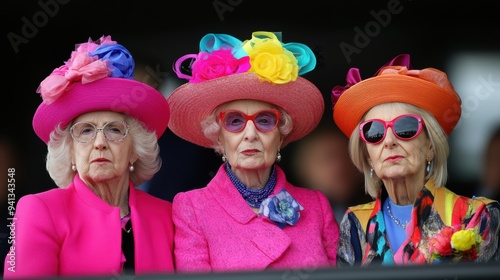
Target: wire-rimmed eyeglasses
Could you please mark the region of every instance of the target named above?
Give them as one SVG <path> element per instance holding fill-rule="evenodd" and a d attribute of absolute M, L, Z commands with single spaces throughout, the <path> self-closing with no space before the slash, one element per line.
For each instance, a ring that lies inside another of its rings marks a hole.
<path fill-rule="evenodd" d="M 93 123 L 85 122 L 78 122 L 71 126 L 70 131 L 72 138 L 78 142 L 83 143 L 87 143 L 96 138 L 97 132 L 102 132 L 108 141 L 117 142 L 123 141 L 127 137 L 128 133 L 129 127 L 125 122 L 117 120 L 113 120 L 105 123 L 101 128 L 96 127 Z"/>

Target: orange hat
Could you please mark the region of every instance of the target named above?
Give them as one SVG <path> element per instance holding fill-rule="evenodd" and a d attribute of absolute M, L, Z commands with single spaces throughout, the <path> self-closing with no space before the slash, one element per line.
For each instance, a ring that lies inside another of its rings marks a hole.
<path fill-rule="evenodd" d="M 374 77 L 362 80 L 359 75 L 359 71 L 356 67 L 350 69 L 347 76 L 348 85 L 344 86 L 336 86 L 332 91 L 333 118 L 338 127 L 349 137 L 357 126 L 366 112 L 375 106 L 380 104 L 394 102 L 404 102 L 422 108 L 432 114 L 437 120 L 447 135 L 451 133 L 460 119 L 461 113 L 461 99 L 449 81 L 445 73 L 435 68 L 428 68 L 420 70 L 409 70 L 409 55 L 403 54 L 381 68 Z"/>

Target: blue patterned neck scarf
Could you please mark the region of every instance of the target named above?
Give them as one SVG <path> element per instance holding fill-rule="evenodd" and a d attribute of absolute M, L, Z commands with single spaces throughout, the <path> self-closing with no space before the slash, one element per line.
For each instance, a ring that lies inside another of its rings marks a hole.
<path fill-rule="evenodd" d="M 226 172 L 232 182 L 238 190 L 247 203 L 252 207 L 259 208 L 262 201 L 268 197 L 269 195 L 273 193 L 276 182 L 276 170 L 274 165 L 270 176 L 266 184 L 263 188 L 257 190 L 253 190 L 244 185 L 234 174 L 231 170 L 229 163 L 226 163 Z"/>

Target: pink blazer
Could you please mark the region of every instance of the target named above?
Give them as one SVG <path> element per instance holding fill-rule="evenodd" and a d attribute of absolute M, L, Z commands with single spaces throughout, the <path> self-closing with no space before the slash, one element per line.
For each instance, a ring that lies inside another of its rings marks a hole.
<path fill-rule="evenodd" d="M 177 272 L 241 271 L 247 270 L 317 268 L 335 266 L 339 234 L 339 229 L 328 200 L 321 192 L 294 186 L 287 182 L 283 171 L 277 166 L 277 179 L 274 195 L 284 188 L 305 208 L 300 213 L 300 218 L 297 224 L 293 226 L 287 225 L 283 230 L 266 218 L 258 217 L 244 200 L 227 175 L 223 164 L 216 175 L 206 187 L 179 193 L 173 198 L 173 219 L 175 227 L 175 247 L 174 252 Z"/>
<path fill-rule="evenodd" d="M 67 188 L 55 189 L 37 194 L 27 195 L 21 198 L 16 206 L 15 223 L 15 241 L 10 250 L 16 254 L 12 263 L 12 256 L 6 255 L 4 267 L 4 279 L 34 277 L 113 275 L 121 275 L 121 239 L 122 233 L 119 208 L 111 206 L 96 196 L 76 175 L 74 181 Z M 136 274 L 159 273 L 174 272 L 173 257 L 173 224 L 171 220 L 171 203 L 155 197 L 135 188 L 130 182 L 130 192 L 129 201 L 134 239 Z"/>

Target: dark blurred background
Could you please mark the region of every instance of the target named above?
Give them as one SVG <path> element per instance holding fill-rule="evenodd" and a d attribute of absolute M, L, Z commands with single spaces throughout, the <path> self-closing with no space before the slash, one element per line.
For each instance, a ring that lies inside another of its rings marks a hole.
<path fill-rule="evenodd" d="M 199 41 L 206 33 L 226 33 L 243 40 L 251 37 L 253 31 L 281 31 L 285 42 L 299 42 L 310 46 L 316 54 L 318 61 L 316 69 L 305 76 L 319 87 L 325 98 L 325 121 L 333 124 L 330 95 L 333 86 L 345 83 L 345 75 L 350 67 L 359 67 L 363 78 L 371 77 L 378 68 L 398 54 L 410 53 L 414 69 L 433 67 L 446 71 L 463 100 L 463 116 L 451 138 L 451 149 L 449 187 L 457 192 L 471 196 L 480 182 L 482 148 L 493 126 L 500 121 L 500 34 L 498 30 L 500 14 L 492 1 L 379 1 L 325 1 L 199 0 L 169 1 L 151 0 L 133 1 L 119 0 L 98 1 L 40 0 L 36 1 L 4 1 L 1 8 L 4 64 L 1 109 L 1 141 L 13 155 L 0 172 L 4 176 L 8 168 L 15 168 L 16 198 L 55 187 L 45 169 L 46 145 L 34 134 L 31 123 L 33 115 L 42 98 L 35 92 L 40 82 L 68 59 L 75 44 L 107 35 L 129 49 L 136 61 L 136 79 L 149 83 L 168 95 L 172 89 L 184 82 L 178 79 L 171 70 L 176 59 L 185 54 L 198 52 Z M 221 162 L 212 150 L 204 149 L 183 141 L 168 131 L 161 139 L 163 166 L 156 181 L 151 183 L 151 193 L 169 200 L 179 191 L 203 186 L 213 176 Z M 282 152 L 284 163 L 295 143 L 291 143 L 289 151 L 286 147 Z M 8 155 L 2 151 L 2 159 L 8 159 Z M 5 215 L 6 207 L 0 212 Z"/>

